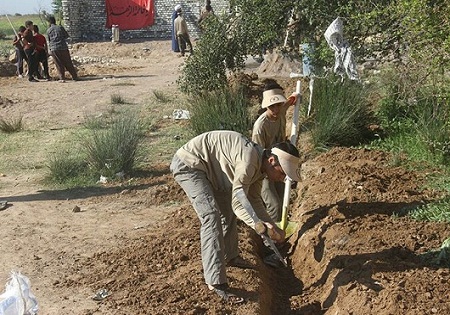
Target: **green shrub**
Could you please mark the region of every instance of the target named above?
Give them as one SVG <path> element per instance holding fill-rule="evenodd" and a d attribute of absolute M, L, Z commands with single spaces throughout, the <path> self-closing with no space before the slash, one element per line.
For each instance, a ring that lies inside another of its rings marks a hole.
<path fill-rule="evenodd" d="M 89 169 L 86 160 L 83 156 L 74 154 L 70 152 L 64 151 L 59 151 L 50 157 L 48 166 L 50 173 L 49 180 L 55 183 L 62 184 L 76 183 L 79 184 L 84 181 L 82 178 L 88 177 Z"/>
<path fill-rule="evenodd" d="M 223 89 L 203 93 L 193 97 L 188 108 L 190 112 L 190 127 L 195 135 L 208 131 L 215 130 L 233 130 L 248 135 L 252 127 L 249 115 L 249 104 L 244 91 L 244 87 L 238 87 L 234 88 L 228 87 L 221 88 Z"/>
<path fill-rule="evenodd" d="M 23 126 L 22 117 L 18 117 L 20 118 L 6 120 L 2 118 L 0 118 L 0 131 L 7 133 L 10 133 L 17 132 L 23 129 Z"/>
<path fill-rule="evenodd" d="M 413 209 L 406 209 L 401 211 L 396 215 L 403 216 L 407 216 L 415 220 L 420 221 L 426 221 L 443 222 L 450 223 L 450 197 L 443 198 L 444 199 L 424 205 L 417 207 Z"/>
<path fill-rule="evenodd" d="M 126 104 L 126 102 L 124 98 L 119 94 L 112 94 L 111 97 L 111 104 Z"/>
<path fill-rule="evenodd" d="M 87 129 L 102 129 L 107 128 L 107 127 L 109 123 L 108 118 L 107 118 L 102 115 L 97 117 L 89 116 L 85 117 L 85 122 L 84 120 L 83 126 Z"/>
<path fill-rule="evenodd" d="M 425 60 L 421 65 L 416 63 L 405 65 L 400 65 L 387 71 L 382 75 L 379 88 L 381 97 L 376 113 L 388 137 L 392 138 L 413 138 L 411 152 L 418 151 L 413 147 L 422 147 L 427 148 L 421 158 L 426 159 L 433 163 L 448 164 L 450 159 L 450 82 Z"/>
<path fill-rule="evenodd" d="M 315 147 L 346 146 L 357 145 L 367 140 L 370 134 L 367 127 L 373 120 L 372 114 L 365 96 L 365 89 L 359 82 L 345 80 L 342 82 L 340 78 L 332 77 L 331 78 L 315 79 L 312 103 L 312 116 L 313 124 L 311 132 L 313 142 Z"/>
<path fill-rule="evenodd" d="M 228 16 L 212 16 L 203 22 L 202 21 L 203 31 L 200 38 L 195 47 L 195 54 L 189 57 L 181 70 L 181 73 L 177 83 L 181 90 L 189 95 L 196 95 L 222 88 L 227 85 L 227 69 L 231 72 L 244 68 L 244 48 L 239 38 L 235 33 L 237 29 L 229 25 L 230 21 Z"/>
<path fill-rule="evenodd" d="M 142 126 L 141 122 L 135 114 L 126 113 L 122 115 L 115 120 L 105 129 L 95 129 L 89 130 L 88 135 L 82 138 L 82 144 L 83 148 L 86 152 L 88 164 L 97 175 L 101 175 L 111 177 L 120 172 L 130 173 L 132 170 L 137 158 L 138 150 L 141 141 L 143 137 Z"/>
<path fill-rule="evenodd" d="M 442 164 L 448 164 L 450 160 L 450 93 L 444 98 L 434 94 L 425 95 L 417 100 L 416 115 L 416 133 L 425 144 L 431 154 L 439 158 Z"/>
<path fill-rule="evenodd" d="M 167 94 L 162 91 L 156 90 L 154 90 L 153 93 L 156 99 L 162 103 L 167 103 L 171 101 L 171 99 Z"/>

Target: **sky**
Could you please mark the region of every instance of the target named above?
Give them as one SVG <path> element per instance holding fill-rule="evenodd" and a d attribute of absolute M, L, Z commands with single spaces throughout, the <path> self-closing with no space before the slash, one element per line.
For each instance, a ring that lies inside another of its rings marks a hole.
<path fill-rule="evenodd" d="M 52 12 L 52 0 L 0 0 L 0 14 L 2 15 L 6 14 L 10 15 L 14 15 L 15 13 L 26 14 L 37 14 L 39 11 L 39 9 L 44 10 L 48 12 Z"/>

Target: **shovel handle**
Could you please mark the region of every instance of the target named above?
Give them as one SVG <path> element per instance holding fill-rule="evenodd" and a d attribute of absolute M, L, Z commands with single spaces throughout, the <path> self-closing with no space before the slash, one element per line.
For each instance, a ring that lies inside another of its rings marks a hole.
<path fill-rule="evenodd" d="M 297 80 L 296 91 L 299 95 L 297 98 L 294 110 L 291 132 L 290 141 L 293 145 L 296 145 L 298 131 L 299 119 L 299 115 L 301 86 L 301 80 Z M 280 225 L 280 229 L 281 227 L 285 232 L 288 225 L 287 218 L 289 206 L 290 196 L 290 192 L 292 181 L 288 178 L 285 183 L 285 187 L 283 199 L 282 214 Z"/>

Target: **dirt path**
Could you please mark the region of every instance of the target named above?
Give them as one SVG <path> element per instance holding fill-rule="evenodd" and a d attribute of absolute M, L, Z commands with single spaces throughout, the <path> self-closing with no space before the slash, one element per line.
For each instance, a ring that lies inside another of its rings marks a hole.
<path fill-rule="evenodd" d="M 31 165 L 45 166 L 46 153 L 36 148 L 15 149 L 19 156 L 11 157 L 3 145 L 2 159 L 22 159 L 27 170 L 11 170 L 6 168 L 0 170 L 0 199 L 7 199 L 10 207 L 0 212 L 2 248 L 1 258 L 0 283 L 6 283 L 10 270 L 18 270 L 30 278 L 33 291 L 37 297 L 43 314 L 61 314 L 65 313 L 80 314 L 82 310 L 96 307 L 96 303 L 90 299 L 94 292 L 90 289 L 68 288 L 58 288 L 58 284 L 65 276 L 66 269 L 83 257 L 91 257 L 95 252 L 113 248 L 126 239 L 135 237 L 154 227 L 175 208 L 169 205 L 157 206 L 152 199 L 152 191 L 165 185 L 167 178 L 163 177 L 134 184 L 135 193 L 129 193 L 126 187 L 106 187 L 93 191 L 51 191 L 43 188 L 41 182 L 45 169 Z M 104 43 L 75 44 L 72 54 L 74 59 L 84 61 L 77 64 L 82 81 L 76 82 L 69 80 L 65 83 L 53 82 L 30 83 L 25 79 L 10 77 L 0 77 L 0 94 L 4 104 L 0 109 L 0 116 L 8 119 L 22 117 L 27 133 L 41 133 L 41 146 L 47 146 L 50 151 L 56 146 L 55 139 L 63 130 L 70 130 L 84 122 L 87 117 L 107 114 L 111 107 L 111 94 L 119 94 L 132 106 L 140 108 L 148 105 L 155 89 L 169 94 L 177 93 L 175 81 L 178 76 L 178 67 L 184 60 L 170 51 L 170 41 L 153 41 L 149 42 L 120 44 Z M 158 113 L 161 117 L 174 109 L 175 104 Z M 78 213 L 72 212 L 75 205 L 82 210 Z M 160 170 L 164 175 L 167 171 L 162 165 Z"/>

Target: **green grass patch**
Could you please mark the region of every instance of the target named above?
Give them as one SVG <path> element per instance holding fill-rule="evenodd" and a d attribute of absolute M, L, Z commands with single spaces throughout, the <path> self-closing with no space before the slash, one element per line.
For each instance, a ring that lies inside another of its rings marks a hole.
<path fill-rule="evenodd" d="M 93 180 L 93 176 L 89 174 L 89 169 L 85 157 L 77 153 L 64 150 L 61 150 L 50 156 L 48 164 L 49 174 L 47 180 L 52 183 L 63 184 L 67 187 L 74 187 L 83 186 Z"/>
<path fill-rule="evenodd" d="M 22 117 L 8 119 L 0 118 L 0 131 L 7 133 L 20 132 L 23 128 L 23 117 L 21 116 Z"/>
<path fill-rule="evenodd" d="M 347 146 L 358 145 L 367 141 L 370 135 L 367 126 L 374 120 L 367 100 L 365 87 L 361 84 L 355 81 L 345 80 L 342 82 L 340 78 L 333 76 L 328 78 L 316 79 L 314 83 L 314 91 L 312 99 L 312 125 L 311 130 L 312 140 L 315 147 Z"/>
<path fill-rule="evenodd" d="M 114 83 L 110 85 L 112 86 L 135 86 L 136 84 L 129 82 L 117 82 L 119 83 Z"/>
<path fill-rule="evenodd" d="M 14 52 L 14 48 L 12 44 L 12 39 L 0 39 L 0 56 L 7 57 L 9 57 L 12 52 Z"/>
<path fill-rule="evenodd" d="M 130 113 L 119 116 L 115 119 L 107 129 L 91 129 L 87 136 L 81 139 L 83 151 L 85 150 L 88 164 L 97 174 L 109 177 L 114 175 L 120 172 L 131 173 L 137 156 L 139 146 L 143 136 L 143 131 L 142 124 L 136 114 Z"/>
<path fill-rule="evenodd" d="M 394 213 L 394 216 L 401 217 L 406 216 L 414 220 L 418 221 L 437 222 L 450 223 L 450 196 L 447 196 L 439 200 L 412 208 L 406 208 Z"/>
<path fill-rule="evenodd" d="M 196 95 L 192 99 L 188 107 L 190 114 L 190 127 L 195 136 L 204 132 L 215 130 L 233 130 L 249 136 L 252 128 L 251 119 L 249 113 L 250 104 L 247 98 L 243 87 L 234 88 L 226 86 L 224 88 Z"/>
<path fill-rule="evenodd" d="M 125 104 L 127 103 L 125 99 L 119 94 L 112 94 L 111 97 L 111 104 L 116 105 Z"/>
<path fill-rule="evenodd" d="M 405 125 L 405 132 L 400 132 L 384 139 L 377 139 L 366 145 L 363 146 L 366 148 L 380 150 L 392 153 L 391 166 L 397 166 L 409 164 L 410 167 L 415 163 L 419 163 L 421 166 L 423 162 L 430 166 L 437 165 L 436 157 L 429 154 L 429 152 L 424 144 L 419 138 L 416 133 L 411 133 Z"/>
<path fill-rule="evenodd" d="M 30 130 L 26 130 L 16 133 L 0 133 L 0 165 L 1 173 L 7 174 L 8 176 L 23 173 L 24 171 L 30 175 L 41 177 L 45 174 L 47 163 L 48 154 L 52 149 L 57 141 L 60 141 L 62 134 L 66 134 L 68 130 L 51 131 L 53 132 Z"/>
<path fill-rule="evenodd" d="M 28 15 L 8 15 L 8 17 L 11 22 L 11 25 L 5 15 L 0 15 L 0 32 L 3 32 L 8 37 L 12 39 L 14 36 L 14 30 L 18 32 L 19 27 L 25 25 L 25 21 L 29 20 L 33 21 L 34 24 L 38 26 L 41 34 L 46 34 L 47 29 L 48 27 L 48 23 L 45 19 L 43 15 L 37 14 L 32 14 Z M 14 29 L 10 26 L 13 25 Z"/>
<path fill-rule="evenodd" d="M 106 176 L 109 180 L 117 178 L 119 173 L 128 174 L 132 173 L 139 157 L 141 143 L 144 136 L 142 122 L 135 113 L 127 112 L 106 121 L 106 118 L 99 117 L 97 123 L 93 117 L 88 124 L 89 129 L 81 129 L 76 133 L 75 138 L 70 147 L 66 146 L 50 156 L 48 168 L 49 172 L 47 178 L 50 182 L 70 187 L 91 185 L 99 180 L 100 176 Z"/>
<path fill-rule="evenodd" d="M 158 90 L 153 90 L 153 94 L 158 101 L 162 103 L 167 103 L 171 101 L 172 100 L 165 92 Z"/>

